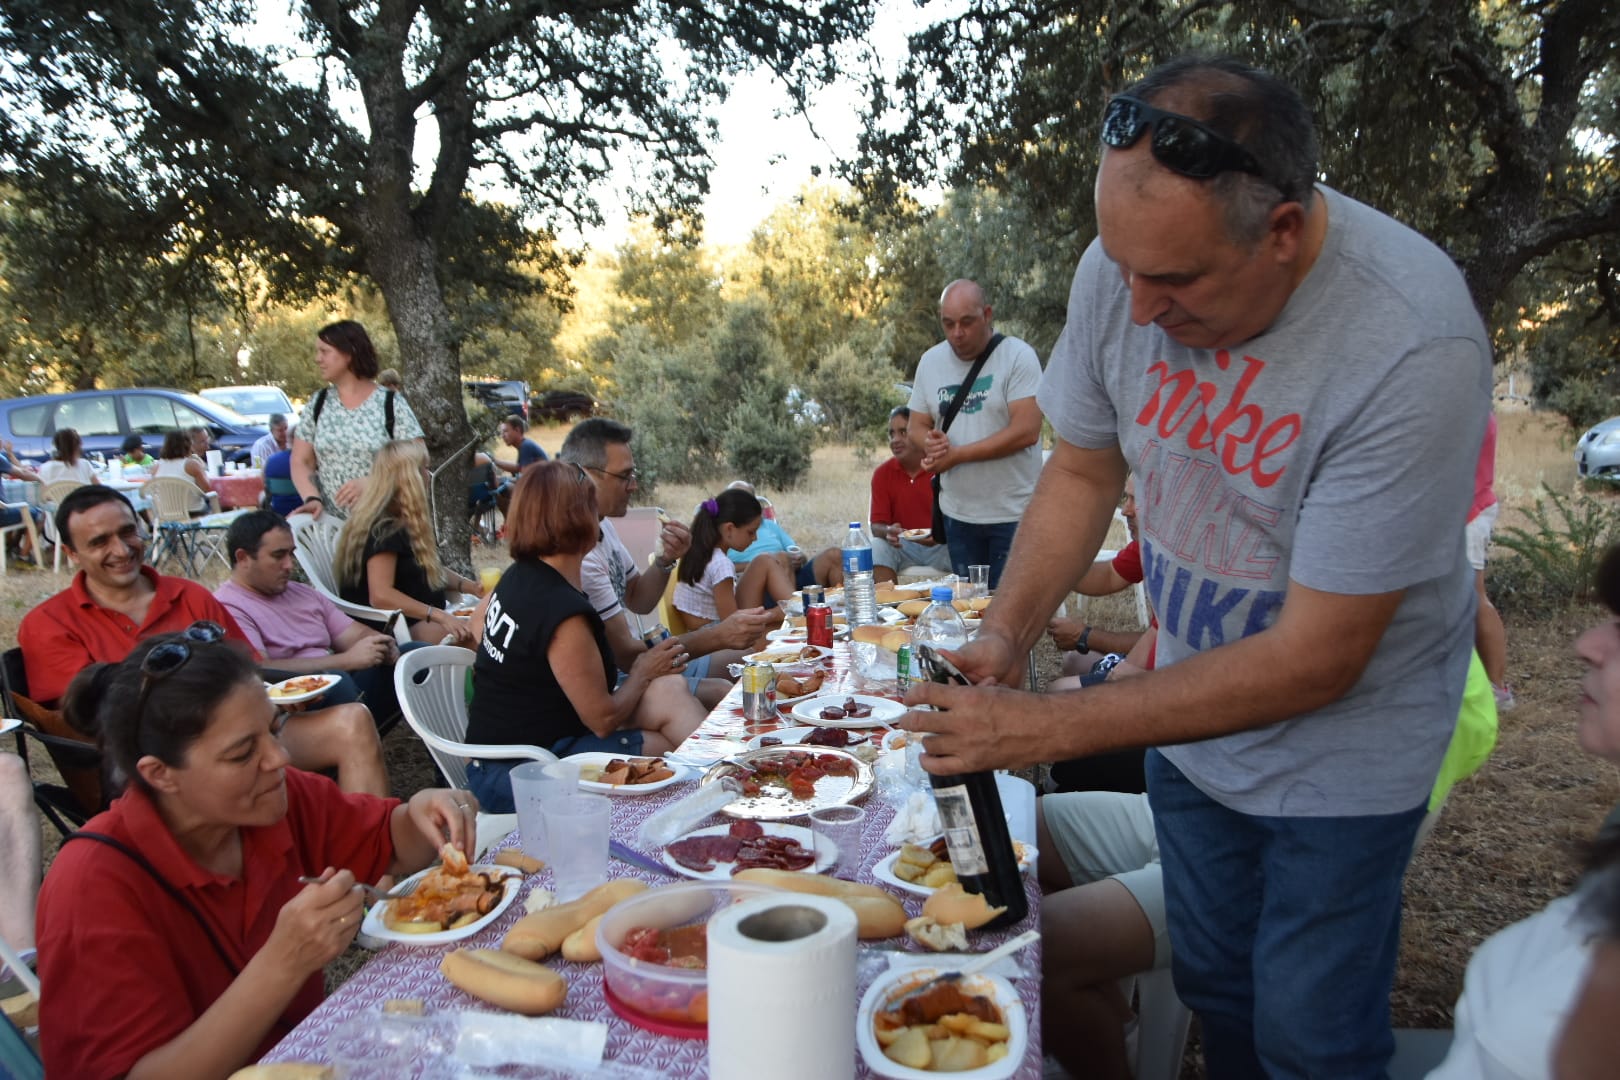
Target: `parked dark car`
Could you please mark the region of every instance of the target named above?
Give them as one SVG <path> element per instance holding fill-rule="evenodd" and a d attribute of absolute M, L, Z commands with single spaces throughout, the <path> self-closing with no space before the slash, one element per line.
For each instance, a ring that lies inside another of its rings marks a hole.
<path fill-rule="evenodd" d="M 527 420 L 529 412 L 528 403 L 529 391 L 526 382 L 519 380 L 464 380 L 464 387 L 469 394 L 500 417 L 515 414 L 522 416 Z"/>
<path fill-rule="evenodd" d="M 530 401 L 529 416 L 531 424 L 549 421 L 560 421 L 569 422 L 594 415 L 599 405 L 590 395 L 574 391 L 552 390 L 536 396 Z"/>
<path fill-rule="evenodd" d="M 167 431 L 195 426 L 208 428 L 211 444 L 222 451 L 226 461 L 248 463 L 252 444 L 267 432 L 226 407 L 186 392 L 159 388 L 117 388 L 0 400 L 0 437 L 11 440 L 18 455 L 41 463 L 52 455 L 52 438 L 58 429 L 73 428 L 81 435 L 85 455 L 115 456 L 127 435 L 141 434 L 149 452 L 155 453 Z"/>

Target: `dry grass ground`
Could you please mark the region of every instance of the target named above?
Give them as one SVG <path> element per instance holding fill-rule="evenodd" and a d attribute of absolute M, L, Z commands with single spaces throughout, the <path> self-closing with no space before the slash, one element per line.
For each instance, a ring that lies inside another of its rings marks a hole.
<path fill-rule="evenodd" d="M 1499 748 L 1478 776 L 1455 789 L 1433 836 L 1415 858 L 1408 880 L 1403 946 L 1394 1000 L 1397 1025 L 1426 1027 L 1448 1026 L 1467 959 L 1483 938 L 1568 891 L 1578 874 L 1581 846 L 1620 797 L 1620 773 L 1582 753 L 1573 739 L 1578 666 L 1569 646 L 1575 634 L 1600 616 L 1594 609 L 1531 622 L 1506 611 L 1510 640 L 1510 672 L 1519 706 L 1502 716 Z M 786 527 L 806 550 L 836 543 L 844 522 L 865 513 L 868 473 L 877 460 L 835 446 L 817 451 L 809 480 L 794 491 L 769 492 Z M 1511 522 L 1513 509 L 1531 502 L 1543 483 L 1568 492 L 1575 484 L 1568 437 L 1562 424 L 1528 412 L 1503 412 L 1498 462 L 1498 489 Z M 14 643 L 17 622 L 29 608 L 67 582 L 46 572 L 24 571 L 0 579 L 0 646 Z M 403 727 L 390 734 L 385 746 L 396 788 L 401 795 L 432 783 L 432 765 L 419 743 Z M 709 489 L 667 484 L 656 493 L 656 501 L 684 519 Z M 1092 609 L 1094 621 L 1124 625 L 1135 619 L 1127 600 L 1113 597 Z M 341 981 L 365 956 L 353 950 L 329 971 L 330 981 Z M 551 426 L 533 432 L 549 452 L 559 448 L 565 429 Z M 479 565 L 499 565 L 504 555 L 500 548 L 475 552 Z M 57 836 L 46 828 L 47 852 L 54 852 Z M 217 584 L 217 567 L 204 580 Z"/>

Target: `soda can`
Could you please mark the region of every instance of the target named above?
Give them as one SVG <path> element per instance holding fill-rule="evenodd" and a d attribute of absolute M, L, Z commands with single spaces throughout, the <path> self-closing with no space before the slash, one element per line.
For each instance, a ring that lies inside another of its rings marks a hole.
<path fill-rule="evenodd" d="M 642 639 L 649 649 L 655 646 L 670 636 L 669 631 L 660 623 L 643 630 Z"/>
<path fill-rule="evenodd" d="M 896 668 L 897 672 L 897 686 L 899 693 L 904 694 L 908 691 L 912 683 L 912 649 L 909 643 L 901 645 L 897 652 Z"/>
<path fill-rule="evenodd" d="M 750 661 L 744 667 L 740 680 L 742 691 L 742 706 L 745 719 L 752 721 L 762 721 L 776 719 L 776 686 L 775 669 L 771 663 L 760 661 Z"/>
<path fill-rule="evenodd" d="M 834 633 L 831 607 L 825 604 L 816 604 L 807 609 L 806 614 L 807 639 L 808 644 L 830 649 L 833 644 Z"/>

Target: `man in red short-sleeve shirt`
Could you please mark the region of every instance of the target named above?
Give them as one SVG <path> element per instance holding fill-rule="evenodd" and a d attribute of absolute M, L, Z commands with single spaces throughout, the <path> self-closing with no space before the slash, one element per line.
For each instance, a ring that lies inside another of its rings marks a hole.
<path fill-rule="evenodd" d="M 28 682 L 28 696 L 43 705 L 56 707 L 74 676 L 94 662 L 120 662 L 142 638 L 180 630 L 201 619 L 217 623 L 248 652 L 252 647 L 229 611 L 203 585 L 181 578 L 163 576 L 144 564 L 144 542 L 132 505 L 121 493 L 103 486 L 84 486 L 63 498 L 55 519 L 59 535 L 79 570 L 68 587 L 26 613 L 17 632 Z M 291 719 L 281 738 L 296 767 L 310 771 L 336 769 L 339 787 L 386 797 L 389 786 L 375 725 L 365 705 L 349 704 L 303 713 Z"/>
<path fill-rule="evenodd" d="M 932 473 L 922 468 L 922 450 L 907 436 L 910 408 L 901 405 L 891 411 L 888 422 L 888 436 L 892 457 L 877 467 L 872 475 L 870 517 L 873 549 L 874 579 L 880 582 L 896 582 L 899 570 L 913 566 L 925 566 L 947 574 L 951 569 L 948 546 L 934 542 L 930 536 L 904 536 L 904 532 L 930 529 L 933 517 Z"/>

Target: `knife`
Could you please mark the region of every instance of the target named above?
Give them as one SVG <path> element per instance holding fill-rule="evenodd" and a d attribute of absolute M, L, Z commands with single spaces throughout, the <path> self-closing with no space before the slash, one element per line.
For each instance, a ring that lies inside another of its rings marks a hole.
<path fill-rule="evenodd" d="M 638 852 L 619 841 L 609 839 L 609 854 L 623 862 L 641 869 L 667 876 L 675 877 L 681 876 L 663 864 Z"/>

